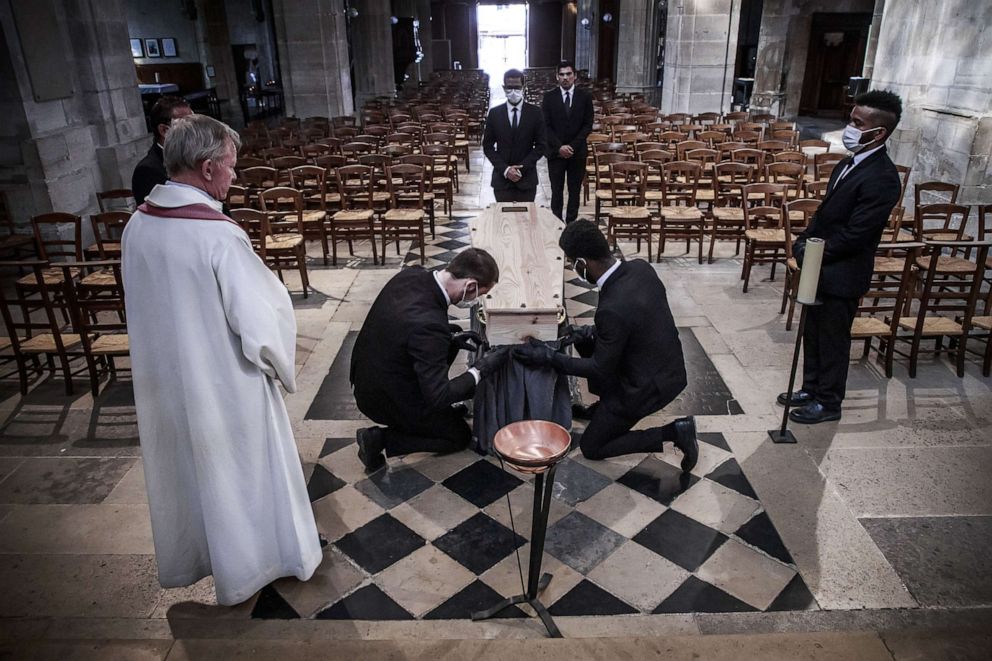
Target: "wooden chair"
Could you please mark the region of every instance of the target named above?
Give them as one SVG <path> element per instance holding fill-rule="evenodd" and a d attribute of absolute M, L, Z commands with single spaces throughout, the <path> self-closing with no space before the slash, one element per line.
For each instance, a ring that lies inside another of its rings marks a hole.
<path fill-rule="evenodd" d="M 110 211 L 92 215 L 90 219 L 92 231 L 96 242 L 85 251 L 90 255 L 95 255 L 101 260 L 119 260 L 121 256 L 121 238 L 126 224 L 131 217 L 131 213 L 124 211 Z"/>
<path fill-rule="evenodd" d="M 329 252 L 327 220 L 327 213 L 319 209 L 307 211 L 304 199 L 304 191 L 289 187 L 275 187 L 262 191 L 259 195 L 261 210 L 269 214 L 272 231 L 276 233 L 283 230 L 299 233 L 306 240 L 320 240 L 325 266 Z M 302 167 L 316 167 L 314 166 L 298 166 Z"/>
<path fill-rule="evenodd" d="M 596 165 L 596 176 L 594 180 L 595 189 L 594 194 L 594 222 L 598 223 L 602 222 L 606 215 L 603 210 L 604 206 L 608 207 L 613 205 L 613 192 L 611 187 L 612 175 L 611 166 L 628 160 L 627 154 L 621 152 L 604 150 L 594 153 Z"/>
<path fill-rule="evenodd" d="M 915 183 L 914 190 L 914 213 L 922 206 L 926 204 L 939 203 L 944 203 L 955 204 L 960 190 L 960 186 L 956 184 L 934 181 Z"/>
<path fill-rule="evenodd" d="M 787 305 L 786 330 L 791 330 L 801 269 L 793 253 L 793 240 L 787 240 L 784 245 L 786 270 L 780 314 L 786 313 Z M 801 231 L 807 227 L 813 215 L 820 205 L 821 201 L 816 199 L 800 199 L 785 203 L 781 210 L 782 222 L 786 237 L 798 236 Z"/>
<path fill-rule="evenodd" d="M 963 377 L 967 343 L 979 298 L 989 247 L 988 242 L 964 241 L 928 241 L 923 255 L 915 260 L 916 267 L 924 273 L 922 288 L 918 295 L 918 308 L 915 316 L 905 316 L 899 321 L 900 328 L 908 334 L 897 338 L 910 343 L 909 372 L 911 378 L 915 378 L 922 340 L 934 340 L 934 354 L 943 352 L 943 337 L 952 338 L 953 342 L 948 346 L 947 353 L 953 354 L 957 376 Z M 977 258 L 976 262 L 941 256 L 944 249 L 953 252 L 964 250 L 973 251 Z"/>
<path fill-rule="evenodd" d="M 259 193 L 263 190 L 276 187 L 278 183 L 278 172 L 275 168 L 268 166 L 258 166 L 244 169 L 239 173 L 239 177 L 246 191 L 246 204 L 250 206 L 253 201 L 257 201 Z"/>
<path fill-rule="evenodd" d="M 421 153 L 432 157 L 433 163 L 430 170 L 432 190 L 436 197 L 442 197 L 444 213 L 450 216 L 453 203 L 453 196 L 458 190 L 457 165 L 452 163 L 452 148 L 444 145 L 422 145 Z"/>
<path fill-rule="evenodd" d="M 710 241 L 708 253 L 708 263 L 712 263 L 716 239 L 736 241 L 735 255 L 739 255 L 741 244 L 744 240 L 743 187 L 754 182 L 756 171 L 754 167 L 745 163 L 729 162 L 722 162 L 714 166 L 713 178 L 714 202 L 711 213 L 710 229 Z"/>
<path fill-rule="evenodd" d="M 48 262 L 57 261 L 68 261 L 79 262 L 83 261 L 82 241 L 82 219 L 74 214 L 55 212 L 35 216 L 31 218 L 37 254 L 40 260 Z M 69 311 L 63 295 L 62 270 L 53 266 L 43 270 L 42 275 L 49 289 L 48 293 L 58 309 L 62 311 L 64 320 L 69 323 Z M 28 291 L 37 287 L 37 281 L 33 272 L 15 281 L 15 288 Z M 69 230 L 68 237 L 62 238 L 60 227 L 67 226 Z"/>
<path fill-rule="evenodd" d="M 742 192 L 748 202 L 743 205 L 745 246 L 745 255 L 742 267 L 743 292 L 747 294 L 751 271 L 756 264 L 771 264 L 771 279 L 774 280 L 776 264 L 785 262 L 785 243 L 794 241 L 794 237 L 785 235 L 781 210 L 786 200 L 787 186 L 780 184 L 758 183 L 744 186 Z M 752 205 L 750 200 L 756 200 L 756 204 Z"/>
<path fill-rule="evenodd" d="M 697 206 L 697 197 L 704 168 L 700 163 L 692 161 L 673 161 L 662 165 L 663 180 L 663 200 L 660 212 L 660 226 L 658 256 L 663 254 L 667 239 L 686 240 L 686 253 L 691 252 L 691 241 L 695 239 L 699 242 L 698 263 L 702 264 L 702 250 L 704 226 L 703 215 Z"/>
<path fill-rule="evenodd" d="M 273 233 L 269 220 L 269 214 L 255 209 L 241 208 L 231 210 L 231 216 L 239 223 L 249 236 L 254 249 L 265 264 L 271 269 L 275 270 L 280 280 L 285 284 L 282 270 L 295 268 L 299 271 L 304 298 L 308 298 L 309 286 L 309 278 L 306 264 L 305 239 L 299 227 L 294 228 L 283 223 L 278 233 Z"/>
<path fill-rule="evenodd" d="M 651 216 L 645 204 L 645 196 L 648 165 L 638 161 L 620 161 L 610 165 L 609 190 L 609 206 L 607 216 L 607 239 L 616 249 L 619 238 L 636 240 L 637 250 L 640 251 L 642 238 L 647 241 L 649 262 L 651 258 Z"/>
<path fill-rule="evenodd" d="M 135 201 L 133 193 L 130 189 L 114 189 L 98 192 L 96 195 L 99 207 L 101 212 L 114 211 L 120 211 L 133 212 L 135 209 Z"/>
<path fill-rule="evenodd" d="M 387 167 L 386 173 L 392 184 L 392 208 L 386 211 L 382 218 L 382 254 L 384 263 L 387 250 L 387 242 L 390 238 L 395 240 L 397 256 L 400 252 L 399 247 L 401 237 L 411 238 L 416 241 L 419 248 L 421 265 L 425 263 L 425 245 L 426 241 L 424 232 L 425 184 L 425 171 L 423 167 L 412 164 L 398 164 Z"/>
<path fill-rule="evenodd" d="M 348 241 L 350 255 L 354 255 L 353 240 L 370 240 L 374 264 L 378 263 L 374 217 L 372 205 L 374 189 L 373 168 L 363 165 L 347 165 L 339 168 L 336 173 L 343 206 L 342 210 L 332 214 L 330 221 L 330 234 L 332 265 L 337 266 L 337 243 L 342 240 Z"/>
<path fill-rule="evenodd" d="M 802 195 L 805 182 L 804 177 L 805 167 L 799 163 L 783 162 L 775 162 L 765 165 L 765 181 L 769 183 L 782 184 L 786 186 L 786 193 L 787 199 L 799 199 Z"/>
<path fill-rule="evenodd" d="M 928 240 L 937 241 L 972 241 L 973 237 L 966 235 L 964 231 L 967 225 L 971 207 L 965 205 L 949 204 L 927 204 L 916 207 L 914 231 L 915 236 L 918 241 Z"/>

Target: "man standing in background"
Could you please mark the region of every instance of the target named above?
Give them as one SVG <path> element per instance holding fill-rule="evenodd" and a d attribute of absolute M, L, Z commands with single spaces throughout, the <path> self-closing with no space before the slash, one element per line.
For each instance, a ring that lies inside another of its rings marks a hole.
<path fill-rule="evenodd" d="M 491 182 L 496 200 L 500 202 L 534 202 L 538 182 L 537 163 L 546 153 L 545 125 L 539 108 L 535 105 L 524 102 L 524 73 L 513 68 L 504 74 L 504 90 L 508 101 L 489 110 L 483 140 L 483 151 L 493 166 Z"/>
<path fill-rule="evenodd" d="M 150 118 L 154 140 L 147 154 L 138 164 L 133 172 L 131 188 L 136 204 L 140 205 L 156 185 L 165 183 L 169 180 L 164 162 L 163 149 L 165 137 L 173 120 L 193 114 L 185 98 L 173 96 L 162 96 L 152 107 Z"/>
<path fill-rule="evenodd" d="M 579 206 L 581 182 L 585 172 L 587 152 L 586 140 L 592 128 L 594 113 L 591 94 L 575 86 L 576 75 L 573 63 L 569 61 L 560 61 L 557 71 L 558 87 L 547 92 L 543 98 L 542 107 L 546 127 L 548 168 L 552 194 L 551 209 L 555 216 L 562 218 L 564 191 L 565 183 L 567 178 L 568 196 L 567 214 L 563 217 L 567 224 L 576 220 Z"/>

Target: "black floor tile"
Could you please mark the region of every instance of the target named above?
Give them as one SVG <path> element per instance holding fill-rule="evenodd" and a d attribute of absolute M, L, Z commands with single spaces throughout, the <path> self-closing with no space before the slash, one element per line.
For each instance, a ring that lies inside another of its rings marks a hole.
<path fill-rule="evenodd" d="M 434 485 L 434 482 L 412 468 L 402 468 L 377 471 L 367 478 L 356 483 L 355 488 L 385 509 L 390 509 L 414 497 Z"/>
<path fill-rule="evenodd" d="M 452 250 L 450 249 L 443 252 L 433 255 L 429 258 L 436 260 L 445 264 L 448 264 L 458 253 L 461 250 L 459 249 Z M 463 244 L 459 247 L 463 248 L 467 247 L 468 244 Z"/>
<path fill-rule="evenodd" d="M 742 540 L 787 564 L 792 564 L 793 560 L 766 512 L 760 512 L 739 528 L 734 534 Z"/>
<path fill-rule="evenodd" d="M 471 584 L 422 617 L 427 620 L 446 619 L 469 619 L 474 612 L 485 610 L 502 601 L 503 597 L 489 586 L 479 580 L 475 580 Z M 527 617 L 517 606 L 510 606 L 493 617 L 499 619 Z"/>
<path fill-rule="evenodd" d="M 553 492 L 554 497 L 573 506 L 591 497 L 613 482 L 609 479 L 596 471 L 570 459 L 566 459 L 558 464 L 555 474 L 555 482 Z"/>
<path fill-rule="evenodd" d="M 436 246 L 446 249 L 444 250 L 457 250 L 465 247 L 469 245 L 469 242 L 464 240 L 450 239 L 434 242 Z"/>
<path fill-rule="evenodd" d="M 626 538 L 579 512 L 572 511 L 547 529 L 545 551 L 582 574 L 586 574 L 597 566 L 625 542 Z"/>
<path fill-rule="evenodd" d="M 371 584 L 360 589 L 317 614 L 315 619 L 340 620 L 346 619 L 357 620 L 409 620 L 414 619 L 412 615 L 404 609 L 375 585 Z"/>
<path fill-rule="evenodd" d="M 665 407 L 665 414 L 674 416 L 695 415 L 732 415 L 731 402 L 736 403 L 732 394 L 719 372 L 699 342 L 691 328 L 679 327 L 679 333 L 685 361 L 688 380 L 687 386 L 675 401 Z"/>
<path fill-rule="evenodd" d="M 746 477 L 744 475 L 736 459 L 730 458 L 711 472 L 706 477 L 725 486 L 753 499 L 758 500 L 758 498 Z"/>
<path fill-rule="evenodd" d="M 702 442 L 705 442 L 728 452 L 732 452 L 723 434 L 719 432 L 697 432 L 697 439 Z"/>
<path fill-rule="evenodd" d="M 483 573 L 525 543 L 525 539 L 483 513 L 479 512 L 433 542 L 435 546 L 477 575 Z"/>
<path fill-rule="evenodd" d="M 661 555 L 689 571 L 694 571 L 706 561 L 728 538 L 722 533 L 697 522 L 673 510 L 667 510 L 634 537 L 634 541 Z"/>
<path fill-rule="evenodd" d="M 549 608 L 549 612 L 554 616 L 620 615 L 637 613 L 639 611 L 606 591 L 587 580 L 583 580 L 562 597 Z"/>
<path fill-rule="evenodd" d="M 336 542 L 336 546 L 372 575 L 382 570 L 408 555 L 425 544 L 425 540 L 390 515 L 384 514 L 365 525 L 349 533 Z"/>
<path fill-rule="evenodd" d="M 586 291 L 571 297 L 570 300 L 574 300 L 594 307 L 598 305 L 599 293 L 597 291 L 591 290 Z"/>
<path fill-rule="evenodd" d="M 617 482 L 665 505 L 670 505 L 675 498 L 697 482 L 699 478 L 688 473 L 684 473 L 678 468 L 651 456 L 649 456 L 638 465 L 619 478 Z"/>
<path fill-rule="evenodd" d="M 251 618 L 258 619 L 300 619 L 299 615 L 285 600 L 271 584 L 262 589 L 251 614 Z"/>
<path fill-rule="evenodd" d="M 694 576 L 690 576 L 679 588 L 654 609 L 653 613 L 657 614 L 668 613 L 685 613 L 702 612 L 711 613 L 756 611 L 752 606 L 701 580 Z"/>
<path fill-rule="evenodd" d="M 782 611 L 805 610 L 812 608 L 818 608 L 818 604 L 800 575 L 796 574 L 790 582 L 768 607 L 767 611 Z"/>
<path fill-rule="evenodd" d="M 350 364 L 353 348 L 358 335 L 358 331 L 350 331 L 346 336 L 328 372 L 320 386 L 305 416 L 306 420 L 359 420 L 363 418 L 355 403 L 350 383 Z"/>
<path fill-rule="evenodd" d="M 327 438 L 319 454 L 319 458 L 322 458 L 339 450 L 350 445 L 355 444 L 356 440 L 355 435 L 350 437 L 342 438 Z"/>
<path fill-rule="evenodd" d="M 520 479 L 514 476 L 485 460 L 481 459 L 444 480 L 443 485 L 466 500 L 480 508 L 484 508 L 514 489 L 522 483 Z"/>
<path fill-rule="evenodd" d="M 334 475 L 321 465 L 317 464 L 314 469 L 307 486 L 309 499 L 313 502 L 337 490 L 346 484 L 344 481 Z"/>

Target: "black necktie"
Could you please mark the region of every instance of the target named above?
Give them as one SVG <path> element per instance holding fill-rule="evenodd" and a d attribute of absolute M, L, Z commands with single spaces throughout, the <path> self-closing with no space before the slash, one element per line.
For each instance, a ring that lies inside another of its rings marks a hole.
<path fill-rule="evenodd" d="M 512 110 L 511 128 L 516 129 L 518 125 L 518 115 L 517 117 L 518 108 L 514 106 Z"/>
<path fill-rule="evenodd" d="M 565 108 L 567 113 L 570 113 L 571 108 L 570 95 L 570 91 L 566 91 L 565 96 Z"/>
<path fill-rule="evenodd" d="M 847 157 L 836 164 L 836 168 L 839 172 L 838 177 L 834 182 L 831 192 L 837 188 L 849 173 L 849 169 L 853 166 L 853 157 Z"/>

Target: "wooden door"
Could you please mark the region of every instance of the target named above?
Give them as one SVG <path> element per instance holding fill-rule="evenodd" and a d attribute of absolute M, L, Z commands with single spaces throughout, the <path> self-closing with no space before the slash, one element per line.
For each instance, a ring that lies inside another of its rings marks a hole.
<path fill-rule="evenodd" d="M 865 13 L 836 14 L 832 13 L 814 13 L 800 104 L 800 114 L 836 117 L 845 117 L 849 106 L 847 87 L 850 77 L 862 74 L 869 30 L 871 22 L 871 14 Z"/>

